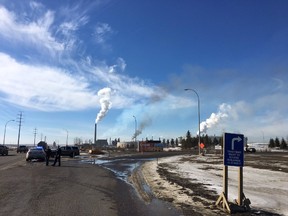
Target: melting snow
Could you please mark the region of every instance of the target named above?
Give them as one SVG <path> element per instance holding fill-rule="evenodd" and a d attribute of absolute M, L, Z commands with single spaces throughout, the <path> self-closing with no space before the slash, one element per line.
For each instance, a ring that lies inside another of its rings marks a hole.
<path fill-rule="evenodd" d="M 243 184 L 245 196 L 251 200 L 251 207 L 281 214 L 288 216 L 288 173 L 253 168 L 251 167 L 243 167 Z M 175 156 L 173 157 L 159 159 L 158 164 L 167 163 L 173 165 L 169 170 L 171 172 L 177 172 L 182 177 L 191 179 L 191 181 L 205 184 L 208 189 L 215 191 L 220 195 L 223 189 L 223 165 L 219 163 L 219 158 L 208 156 L 203 157 L 199 156 Z M 169 184 L 157 174 L 157 161 L 153 161 L 145 164 L 143 170 L 146 179 L 153 188 L 155 193 L 160 193 L 164 196 L 172 191 L 174 199 L 178 199 L 177 203 L 184 202 L 189 202 L 189 199 L 177 186 Z M 234 167 L 228 166 L 228 196 L 229 202 L 238 198 L 238 167 Z M 188 160 L 194 157 L 193 161 Z M 187 160 L 182 160 L 186 158 Z"/>

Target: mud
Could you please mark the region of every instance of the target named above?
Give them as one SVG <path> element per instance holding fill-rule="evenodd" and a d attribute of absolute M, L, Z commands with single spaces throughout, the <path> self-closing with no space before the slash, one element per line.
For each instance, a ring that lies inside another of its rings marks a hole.
<path fill-rule="evenodd" d="M 207 189 L 206 185 L 190 179 L 181 177 L 177 172 L 173 171 L 173 164 L 165 163 L 157 164 L 157 176 L 151 177 L 149 171 L 149 167 L 144 165 L 133 173 L 130 179 L 133 183 L 141 196 L 147 202 L 151 201 L 153 197 L 169 202 L 174 205 L 183 212 L 183 215 L 194 215 L 198 216 L 205 215 L 227 215 L 227 213 L 215 206 L 215 202 L 220 195 L 215 193 L 217 192 Z M 288 153 L 268 153 L 249 154 L 245 155 L 245 166 L 249 166 L 254 168 L 271 170 L 288 173 Z M 279 216 L 281 215 L 259 209 L 250 209 L 249 211 L 240 213 L 234 213 L 233 215 L 246 216 L 250 215 L 254 216 L 258 215 L 269 216 Z M 202 163 L 211 164 L 211 166 L 206 166 L 205 169 L 214 169 L 213 164 L 220 164 L 224 162 L 221 155 L 218 156 L 214 156 L 215 160 L 211 161 L 199 160 L 195 160 L 195 157 L 188 158 L 184 158 L 185 161 L 190 160 L 194 163 Z M 173 188 L 179 191 L 188 197 L 186 201 L 180 202 L 176 199 L 174 194 L 173 196 Z M 167 191 L 167 187 L 171 189 L 172 187 L 172 191 L 165 193 L 165 187 Z M 147 190 L 145 185 L 149 186 L 152 190 Z"/>

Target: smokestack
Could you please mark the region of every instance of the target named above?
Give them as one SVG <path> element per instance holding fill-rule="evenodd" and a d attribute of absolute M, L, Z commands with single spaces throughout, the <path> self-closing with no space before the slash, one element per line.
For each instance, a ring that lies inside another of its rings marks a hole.
<path fill-rule="evenodd" d="M 97 131 L 97 123 L 95 123 L 94 137 L 94 144 L 96 145 Z"/>
<path fill-rule="evenodd" d="M 142 131 L 152 123 L 152 119 L 148 116 L 145 116 L 147 117 L 143 120 L 145 121 L 141 121 L 139 126 L 138 129 L 137 129 L 132 137 L 132 140 L 136 138 L 138 135 L 142 134 Z"/>

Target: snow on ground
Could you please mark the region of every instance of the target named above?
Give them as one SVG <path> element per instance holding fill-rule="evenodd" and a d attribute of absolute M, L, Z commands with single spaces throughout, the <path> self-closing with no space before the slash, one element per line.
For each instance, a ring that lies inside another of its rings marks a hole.
<path fill-rule="evenodd" d="M 158 165 L 162 164 L 169 165 L 169 171 L 173 172 L 186 179 L 190 179 L 194 182 L 198 182 L 204 184 L 208 190 L 215 191 L 220 195 L 223 189 L 223 166 L 219 158 L 212 155 L 200 156 L 195 155 L 193 156 L 177 156 L 166 158 L 161 158 L 156 161 L 147 162 L 143 167 L 142 172 L 150 186 L 152 186 L 154 194 L 159 197 L 173 197 L 176 205 L 180 203 L 193 204 L 193 202 L 189 196 L 185 193 L 183 193 L 183 188 L 174 184 L 171 184 L 160 177 L 156 170 Z M 250 167 L 243 167 L 243 175 L 244 193 L 246 197 L 250 199 L 252 208 L 260 209 L 288 216 L 288 173 L 277 171 L 273 171 L 262 169 L 258 169 Z M 228 200 L 232 201 L 238 197 L 238 167 L 234 167 L 228 166 Z"/>

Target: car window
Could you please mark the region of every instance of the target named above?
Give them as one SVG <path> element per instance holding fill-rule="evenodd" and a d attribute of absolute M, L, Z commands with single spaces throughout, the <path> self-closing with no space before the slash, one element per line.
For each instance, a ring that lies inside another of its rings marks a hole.
<path fill-rule="evenodd" d="M 36 152 L 43 151 L 41 149 L 30 149 L 30 152 Z"/>

